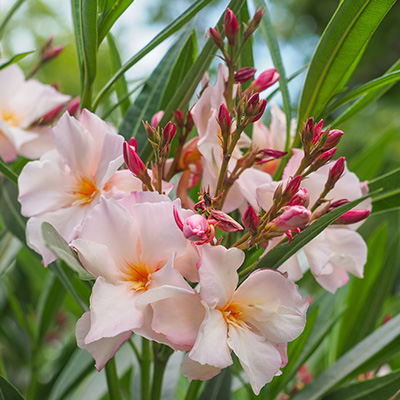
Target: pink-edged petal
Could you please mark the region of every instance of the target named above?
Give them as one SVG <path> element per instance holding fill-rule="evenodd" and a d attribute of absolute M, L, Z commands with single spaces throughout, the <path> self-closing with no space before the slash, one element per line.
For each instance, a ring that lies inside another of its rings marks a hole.
<path fill-rule="evenodd" d="M 253 124 L 253 130 L 252 141 L 254 148 L 255 148 L 259 150 L 272 148 L 275 150 L 279 150 L 272 147 L 272 144 L 269 130 L 260 119 Z"/>
<path fill-rule="evenodd" d="M 119 268 L 123 268 L 128 261 L 134 263 L 139 261 L 138 255 L 139 237 L 138 225 L 128 210 L 116 201 L 112 199 L 101 198 L 100 202 L 87 217 L 82 227 L 80 238 L 96 242 L 107 246 L 109 252 L 114 261 Z"/>
<path fill-rule="evenodd" d="M 23 71 L 17 64 L 13 64 L 8 67 L 0 70 L 0 85 L 1 89 L 0 104 L 0 108 L 8 111 L 10 99 L 22 88 L 25 83 L 25 77 Z"/>
<path fill-rule="evenodd" d="M 284 170 L 282 178 L 285 180 L 289 178 L 289 177 L 293 177 L 297 170 L 300 165 L 301 161 L 304 156 L 304 154 L 303 150 L 294 148 L 293 150 L 292 148 L 293 155 L 290 159 Z"/>
<path fill-rule="evenodd" d="M 193 242 L 187 241 L 187 245 L 185 253 L 181 256 L 175 259 L 174 268 L 180 272 L 183 277 L 191 282 L 199 282 L 199 275 L 197 265 L 200 260 L 200 256 L 199 252 L 196 248 L 196 246 Z"/>
<path fill-rule="evenodd" d="M 331 267 L 331 274 L 325 274 L 315 277 L 316 281 L 325 289 L 334 294 L 338 288 L 342 287 L 349 281 L 349 277 L 347 271 L 342 268 L 330 263 L 327 264 Z"/>
<path fill-rule="evenodd" d="M 31 159 L 35 159 L 41 157 L 44 153 L 53 149 L 54 147 L 52 132 L 51 128 L 46 126 L 29 129 L 31 130 L 28 131 L 36 133 L 37 135 L 36 139 L 32 134 L 32 140 L 21 145 L 18 153 L 25 157 Z"/>
<path fill-rule="evenodd" d="M 278 268 L 278 272 L 279 271 L 283 273 L 287 273 L 289 279 L 295 282 L 299 280 L 303 277 L 303 273 L 300 266 L 299 260 L 297 255 L 295 255 L 291 257 Z"/>
<path fill-rule="evenodd" d="M 201 325 L 195 344 L 189 354 L 189 357 L 193 360 L 198 362 L 201 364 L 207 364 L 219 368 L 225 368 L 233 363 L 230 349 L 227 342 L 227 334 L 228 326 L 221 311 L 217 310 L 206 310 L 206 317 Z"/>
<path fill-rule="evenodd" d="M 0 120 L 0 158 L 1 158 L 6 162 L 10 162 L 14 161 L 17 157 L 17 151 L 15 146 L 11 139 L 6 134 L 7 129 L 8 129 L 4 122 Z"/>
<path fill-rule="evenodd" d="M 71 242 L 71 247 L 75 249 L 78 253 L 79 258 L 82 264 L 89 273 L 96 277 L 102 276 L 111 283 L 118 284 L 122 279 L 122 274 L 115 264 L 106 245 L 87 240 L 77 238 Z"/>
<path fill-rule="evenodd" d="M 275 343 L 274 345 L 275 347 L 279 352 L 281 356 L 282 362 L 281 366 L 282 368 L 286 366 L 288 362 L 287 349 L 287 343 Z"/>
<path fill-rule="evenodd" d="M 264 385 L 272 380 L 274 376 L 278 373 L 282 363 L 282 359 L 280 353 L 275 346 L 258 335 L 245 328 L 231 326 L 229 330 L 229 337 L 228 342 L 229 346 L 238 357 L 241 364 L 249 379 L 249 381 L 255 394 L 258 395 L 261 389 Z"/>
<path fill-rule="evenodd" d="M 328 263 L 333 252 L 333 248 L 331 243 L 326 234 L 327 231 L 324 231 L 307 244 L 303 249 L 308 261 L 310 269 L 313 274 L 317 276 L 321 274 L 324 267 Z"/>
<path fill-rule="evenodd" d="M 332 245 L 333 249 L 333 255 L 331 258 L 331 262 L 358 277 L 363 278 L 363 272 L 367 259 L 367 246 L 361 235 L 351 229 L 343 228 L 336 228 L 326 230 L 326 232 L 328 239 Z"/>
<path fill-rule="evenodd" d="M 22 206 L 21 213 L 25 216 L 31 216 L 58 209 L 71 205 L 72 197 L 66 193 L 66 188 L 71 187 L 72 183 L 70 177 L 65 171 L 61 170 L 58 164 L 49 160 L 34 161 L 27 164 L 23 169 L 18 179 L 19 193 L 18 199 Z"/>
<path fill-rule="evenodd" d="M 137 178 L 128 170 L 122 170 L 116 172 L 106 183 L 103 189 L 107 192 L 111 192 L 106 194 L 109 198 L 110 197 L 116 198 L 116 194 L 118 197 L 118 191 L 122 192 L 123 195 L 128 195 L 134 191 L 142 191 L 143 183 Z"/>
<path fill-rule="evenodd" d="M 280 182 L 276 182 L 272 181 L 273 182 L 266 183 L 262 185 L 256 189 L 256 198 L 258 203 L 262 209 L 267 211 L 272 207 L 273 201 L 273 196 L 276 189 L 279 183 Z"/>
<path fill-rule="evenodd" d="M 152 325 L 153 330 L 158 333 L 162 333 L 173 344 L 174 348 L 181 350 L 190 350 L 196 341 L 200 326 L 205 316 L 205 309 L 199 298 L 198 294 L 194 293 L 193 294 L 176 296 L 172 297 L 151 304 L 154 311 L 154 315 Z"/>
<path fill-rule="evenodd" d="M 90 316 L 90 312 L 86 312 L 78 321 L 76 327 L 76 336 L 78 347 L 79 347 L 88 351 L 96 361 L 95 366 L 98 371 L 102 370 L 106 364 L 115 354 L 119 348 L 125 341 L 129 339 L 132 334 L 131 331 L 124 332 L 114 337 L 107 338 L 103 338 L 89 344 L 85 344 L 84 340 L 90 329 L 91 320 Z"/>
<path fill-rule="evenodd" d="M 222 246 L 211 246 L 207 245 L 202 247 L 202 262 L 199 269 L 200 283 L 201 286 L 200 291 L 201 298 L 212 308 L 218 307 L 223 307 L 230 301 L 238 282 L 238 276 L 236 271 L 244 261 L 244 253 L 240 250 L 236 248 L 227 249 Z"/>
<path fill-rule="evenodd" d="M 271 126 L 270 124 L 271 138 L 273 144 L 270 148 L 275 150 L 284 151 L 285 146 L 286 142 L 286 117 L 285 113 L 281 110 L 277 104 L 273 103 L 271 105 Z"/>
<path fill-rule="evenodd" d="M 161 259 L 168 260 L 174 251 L 178 257 L 186 251 L 186 240 L 176 224 L 173 215 L 173 206 L 171 202 L 161 202 L 159 203 L 146 203 L 136 204 L 133 208 L 133 212 L 139 226 L 141 241 L 141 250 L 142 260 L 150 265 L 156 265 Z"/>
<path fill-rule="evenodd" d="M 107 337 L 114 337 L 124 332 L 132 330 L 143 325 L 144 316 L 142 311 L 137 310 L 135 305 L 137 298 L 142 294 L 132 289 L 129 283 L 123 283 L 116 285 L 111 284 L 103 278 L 99 276 L 94 285 L 92 291 L 90 312 L 91 310 L 91 327 L 85 339 L 85 344 L 89 344 L 100 339 Z"/>
<path fill-rule="evenodd" d="M 181 365 L 181 372 L 183 376 L 188 377 L 189 381 L 196 380 L 204 381 L 212 378 L 220 373 L 221 369 L 216 367 L 205 364 L 201 364 L 197 362 L 190 359 L 188 354 L 186 354 L 183 361 Z"/>

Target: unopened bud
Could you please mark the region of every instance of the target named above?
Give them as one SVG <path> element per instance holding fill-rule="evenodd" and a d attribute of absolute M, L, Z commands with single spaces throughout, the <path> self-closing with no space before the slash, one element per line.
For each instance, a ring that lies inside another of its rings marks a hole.
<path fill-rule="evenodd" d="M 337 149 L 338 148 L 333 148 L 323 153 L 314 160 L 310 167 L 310 169 L 308 172 L 316 171 L 317 170 L 329 162 L 333 157 Z"/>
<path fill-rule="evenodd" d="M 249 26 L 245 29 L 245 31 L 243 35 L 244 41 L 248 40 L 249 38 L 254 32 L 257 29 L 261 22 L 263 16 L 265 12 L 260 9 L 262 8 L 258 8 L 251 21 L 250 22 Z"/>
<path fill-rule="evenodd" d="M 145 172 L 147 173 L 147 170 L 143 162 L 140 158 L 137 153 L 137 149 L 129 143 L 125 142 L 123 144 L 123 154 L 125 163 L 129 170 L 134 174 L 139 177 L 140 176 Z M 134 144 L 134 142 L 131 143 Z M 137 142 L 136 145 L 137 147 Z"/>
<path fill-rule="evenodd" d="M 164 140 L 167 143 L 171 143 L 171 142 L 174 137 L 176 133 L 177 128 L 175 124 L 172 124 L 172 122 L 170 120 L 165 127 L 162 132 Z"/>
<path fill-rule="evenodd" d="M 303 124 L 303 128 L 300 135 L 305 153 L 308 154 L 310 150 L 311 143 L 312 143 L 314 128 L 314 121 L 312 117 L 311 117 Z"/>
<path fill-rule="evenodd" d="M 184 125 L 184 117 L 181 111 L 180 110 L 176 110 L 175 115 L 175 121 L 177 125 L 180 129 L 182 129 Z"/>
<path fill-rule="evenodd" d="M 370 210 L 360 209 L 355 209 L 349 211 L 345 213 L 337 219 L 334 223 L 335 224 L 344 224 L 346 225 L 356 223 L 361 221 L 367 218 L 370 214 Z"/>
<path fill-rule="evenodd" d="M 273 223 L 273 229 L 280 232 L 285 232 L 289 230 L 294 230 L 298 228 L 304 228 L 309 223 L 311 216 L 311 211 L 303 206 L 291 206 L 286 209 Z"/>
<path fill-rule="evenodd" d="M 49 61 L 54 58 L 58 56 L 64 49 L 64 46 L 60 45 L 57 46 L 53 46 L 54 36 L 50 37 L 46 44 L 43 48 L 41 54 L 40 59 L 42 63 Z"/>
<path fill-rule="evenodd" d="M 236 72 L 235 71 L 234 78 L 235 82 L 239 83 L 243 83 L 247 81 L 253 77 L 257 69 L 249 67 L 245 67 L 243 68 L 242 68 Z"/>
<path fill-rule="evenodd" d="M 218 117 L 217 121 L 221 129 L 221 133 L 223 137 L 227 137 L 230 136 L 231 130 L 231 119 L 228 111 L 225 105 L 226 104 L 221 104 L 219 108 Z"/>
<path fill-rule="evenodd" d="M 186 126 L 186 133 L 189 134 L 192 130 L 194 125 L 194 121 L 191 112 L 189 111 L 187 116 L 186 123 L 185 128 Z"/>
<path fill-rule="evenodd" d="M 243 224 L 252 236 L 253 235 L 257 234 L 260 224 L 259 219 L 255 211 L 251 205 L 249 205 L 249 206 L 245 212 L 243 218 Z"/>
<path fill-rule="evenodd" d="M 182 230 L 184 235 L 186 239 L 196 242 L 202 242 L 207 241 L 208 237 L 209 229 L 209 225 L 206 219 L 203 215 L 195 214 L 185 219 Z"/>
<path fill-rule="evenodd" d="M 228 8 L 227 9 L 225 13 L 223 27 L 230 46 L 235 46 L 237 42 L 237 39 L 240 28 L 239 27 L 237 19 L 233 11 Z"/>
<path fill-rule="evenodd" d="M 330 205 L 330 209 L 334 209 L 339 207 L 345 204 L 349 203 L 349 200 L 345 199 L 341 199 L 331 203 Z"/>
<path fill-rule="evenodd" d="M 313 144 L 317 143 L 320 138 L 322 134 L 323 122 L 322 118 L 315 126 L 313 134 L 313 138 L 312 142 Z"/>
<path fill-rule="evenodd" d="M 227 214 L 219 210 L 217 210 L 211 209 L 211 216 L 216 222 L 216 226 L 222 230 L 226 232 L 236 232 L 241 231 L 244 229 L 243 228 L 240 224 Z"/>
<path fill-rule="evenodd" d="M 80 102 L 80 97 L 76 97 L 67 105 L 67 109 L 66 109 L 70 115 L 71 116 L 77 116 L 78 112 L 79 112 Z"/>
<path fill-rule="evenodd" d="M 310 198 L 309 199 L 309 194 L 307 190 L 304 188 L 300 188 L 297 192 L 287 204 L 289 206 L 302 205 L 300 206 L 308 207 Z"/>
<path fill-rule="evenodd" d="M 329 171 L 328 179 L 325 185 L 326 188 L 330 190 L 335 186 L 336 182 L 340 179 L 343 174 L 345 167 L 345 157 L 340 157 L 334 164 L 330 170 Z"/>
<path fill-rule="evenodd" d="M 302 179 L 301 175 L 299 175 L 297 176 L 292 178 L 286 187 L 283 196 L 286 198 L 291 199 L 298 191 L 299 190 Z"/>
<path fill-rule="evenodd" d="M 43 125 L 47 125 L 53 123 L 58 116 L 60 112 L 63 108 L 64 107 L 63 105 L 59 105 L 52 110 L 45 114 L 40 121 L 40 124 Z"/>
<path fill-rule="evenodd" d="M 265 90 L 269 87 L 271 86 L 279 80 L 280 76 L 277 72 L 275 68 L 272 68 L 267 70 L 260 74 L 261 75 L 250 84 L 249 89 L 250 91 L 261 92 Z"/>
<path fill-rule="evenodd" d="M 327 139 L 324 145 L 323 146 L 323 150 L 326 151 L 336 146 L 340 141 L 343 135 L 343 131 L 339 130 L 333 130 L 329 132 Z"/>
<path fill-rule="evenodd" d="M 224 41 L 222 38 L 221 34 L 215 29 L 210 27 L 208 31 L 210 39 L 211 38 L 220 50 L 224 49 Z"/>
<path fill-rule="evenodd" d="M 151 120 L 151 126 L 154 128 L 156 128 L 159 123 L 164 115 L 164 111 L 162 109 L 155 114 L 153 116 Z"/>
<path fill-rule="evenodd" d="M 283 157 L 288 153 L 286 152 L 269 149 L 264 149 L 258 151 L 256 160 L 258 161 L 257 164 L 263 164 L 269 161 L 271 161 L 271 159 L 279 159 Z"/>

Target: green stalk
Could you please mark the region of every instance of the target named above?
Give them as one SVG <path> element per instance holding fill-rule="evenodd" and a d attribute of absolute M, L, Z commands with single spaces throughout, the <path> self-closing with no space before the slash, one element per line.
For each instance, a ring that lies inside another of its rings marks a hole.
<path fill-rule="evenodd" d="M 16 1 L 6 16 L 0 26 L 0 37 L 1 37 L 6 26 L 11 18 L 18 9 L 24 2 L 26 0 L 19 0 L 17 1 Z"/>
<path fill-rule="evenodd" d="M 0 159 L 0 173 L 1 173 L 9 180 L 16 185 L 17 185 L 18 181 L 18 175 L 12 170 Z"/>
<path fill-rule="evenodd" d="M 199 380 L 193 380 L 190 384 L 184 400 L 197 400 L 198 398 L 199 393 L 202 386 L 203 382 Z"/>
<path fill-rule="evenodd" d="M 151 400 L 150 393 L 150 370 L 152 358 L 152 353 L 150 345 L 150 341 L 142 337 L 142 356 L 140 364 L 141 374 L 141 400 Z"/>
<path fill-rule="evenodd" d="M 110 400 L 122 400 L 122 396 L 121 394 L 119 380 L 116 367 L 115 359 L 111 358 L 107 363 L 105 367 L 106 377 L 108 389 L 108 392 Z"/>

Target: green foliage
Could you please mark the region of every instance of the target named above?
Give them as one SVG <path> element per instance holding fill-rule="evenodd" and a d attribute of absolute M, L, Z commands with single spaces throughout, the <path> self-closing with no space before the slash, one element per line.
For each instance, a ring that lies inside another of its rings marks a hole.
<path fill-rule="evenodd" d="M 9 382 L 2 376 L 0 374 L 0 399 L 3 400 L 24 400 L 24 398 L 18 390 Z"/>

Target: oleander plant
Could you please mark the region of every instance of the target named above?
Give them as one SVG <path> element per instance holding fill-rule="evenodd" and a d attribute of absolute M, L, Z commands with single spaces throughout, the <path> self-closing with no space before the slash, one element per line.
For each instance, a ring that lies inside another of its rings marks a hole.
<path fill-rule="evenodd" d="M 400 400 L 400 168 L 400 113 L 387 115 L 387 108 L 399 106 L 389 93 L 385 104 L 379 99 L 400 80 L 400 61 L 384 64 L 385 72 L 365 81 L 359 68 L 376 31 L 382 36 L 396 0 L 341 0 L 328 21 L 303 68 L 288 76 L 280 31 L 274 18 L 277 2 L 261 0 L 199 1 L 167 2 L 156 0 L 150 11 L 169 21 L 157 35 L 125 62 L 115 27 L 137 4 L 132 0 L 70 0 L 71 42 L 58 44 L 58 37 L 51 37 L 33 52 L 11 53 L 12 46 L 5 46 L 1 55 L 0 78 L 0 399 L 9 400 L 244 399 L 287 400 Z M 0 22 L 0 37 L 12 40 L 12 23 L 26 4 L 34 0 L 13 1 Z M 159 63 L 147 62 L 148 75 L 139 79 L 128 78 L 148 53 L 161 55 Z M 77 52 L 67 57 L 77 68 L 61 68 L 65 50 L 74 46 Z M 76 82 L 79 94 L 57 83 L 58 75 Z M 205 35 L 196 22 L 200 17 L 208 21 Z M 133 26 L 133 41 L 141 28 Z M 105 58 L 112 67 L 104 71 Z M 167 9 L 174 17 L 160 15 Z"/>

